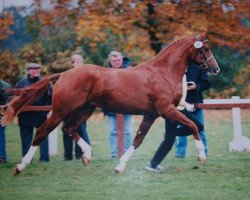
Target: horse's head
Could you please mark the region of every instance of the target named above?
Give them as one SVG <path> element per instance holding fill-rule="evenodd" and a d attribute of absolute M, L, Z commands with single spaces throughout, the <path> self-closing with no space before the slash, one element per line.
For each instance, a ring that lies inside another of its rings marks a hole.
<path fill-rule="evenodd" d="M 196 37 L 196 40 L 194 41 L 192 49 L 194 49 L 191 53 L 191 60 L 197 64 L 200 65 L 200 68 L 205 71 L 209 74 L 213 75 L 217 75 L 219 73 L 220 69 L 210 49 L 208 44 L 208 40 L 206 38 L 206 33 L 204 33 Z"/>

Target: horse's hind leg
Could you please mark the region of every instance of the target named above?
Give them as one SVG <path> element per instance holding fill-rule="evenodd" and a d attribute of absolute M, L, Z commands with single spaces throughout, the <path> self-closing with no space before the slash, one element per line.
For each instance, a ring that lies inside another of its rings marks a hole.
<path fill-rule="evenodd" d="M 183 124 L 187 126 L 193 131 L 193 135 L 198 152 L 198 158 L 203 166 L 204 164 L 205 166 L 206 158 L 205 149 L 200 137 L 197 126 L 196 126 L 194 122 L 193 122 L 184 115 L 179 111 L 178 112 L 177 108 L 172 105 L 170 105 L 169 107 L 168 105 L 166 112 L 161 116 L 178 122 Z"/>
<path fill-rule="evenodd" d="M 143 120 L 140 125 L 138 130 L 137 131 L 135 138 L 134 138 L 132 146 L 126 151 L 120 159 L 120 163 L 119 164 L 115 169 L 116 172 L 118 173 L 122 173 L 124 170 L 127 162 L 134 152 L 141 144 L 143 140 L 148 132 L 151 126 L 154 122 L 156 118 L 157 117 L 149 116 L 144 116 Z"/>
<path fill-rule="evenodd" d="M 90 162 L 92 156 L 91 153 L 91 146 L 84 141 L 79 135 L 77 132 L 77 128 L 78 128 L 81 122 L 86 122 L 86 121 L 93 113 L 96 107 L 91 105 L 84 105 L 81 109 L 77 110 L 76 111 L 72 113 L 71 117 L 66 120 L 62 128 L 63 132 L 67 133 L 68 134 L 75 140 L 82 150 L 83 151 L 82 160 L 83 164 L 86 165 Z"/>
<path fill-rule="evenodd" d="M 13 173 L 15 176 L 22 172 L 30 163 L 33 158 L 38 147 L 43 140 L 49 133 L 55 129 L 62 120 L 62 118 L 52 113 L 52 115 L 37 129 L 35 137 L 27 153 L 22 159 L 21 163 L 16 166 Z"/>

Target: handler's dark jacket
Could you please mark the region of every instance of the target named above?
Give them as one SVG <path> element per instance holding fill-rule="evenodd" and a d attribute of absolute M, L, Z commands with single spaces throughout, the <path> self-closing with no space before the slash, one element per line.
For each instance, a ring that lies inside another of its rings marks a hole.
<path fill-rule="evenodd" d="M 6 104 L 10 96 L 9 94 L 4 91 L 4 89 L 10 88 L 12 86 L 10 85 L 6 82 L 2 80 L 0 80 L 0 105 L 2 105 Z"/>
<path fill-rule="evenodd" d="M 188 82 L 192 81 L 196 83 L 196 90 L 188 91 L 187 92 L 186 102 L 191 103 L 202 103 L 203 101 L 203 97 L 202 92 L 208 90 L 211 86 L 211 82 L 209 77 L 206 72 L 204 72 L 200 69 L 198 69 L 198 67 L 196 64 L 192 63 L 190 63 L 188 67 L 188 69 L 186 73 L 187 82 Z"/>
<path fill-rule="evenodd" d="M 18 120 L 19 126 L 26 127 L 34 127 L 38 128 L 46 119 L 47 115 L 48 112 L 40 111 L 33 111 L 29 112 L 21 112 L 18 116 Z M 51 87 L 49 86 L 47 91 L 42 95 L 36 99 L 36 101 L 31 105 L 34 106 L 38 106 L 51 105 L 51 101 L 52 91 Z M 41 79 L 40 77 L 34 78 L 30 78 L 29 76 L 26 78 L 24 78 L 18 81 L 16 85 L 16 88 L 23 88 L 33 84 L 37 82 Z"/>

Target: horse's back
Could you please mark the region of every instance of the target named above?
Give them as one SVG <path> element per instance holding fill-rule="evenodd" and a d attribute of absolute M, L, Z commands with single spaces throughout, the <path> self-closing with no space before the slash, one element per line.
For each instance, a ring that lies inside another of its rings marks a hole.
<path fill-rule="evenodd" d="M 147 83 L 150 77 L 150 73 L 148 73 L 142 69 L 135 68 L 123 69 L 119 69 L 107 68 L 95 65 L 88 64 L 78 68 L 74 68 L 63 73 L 59 80 L 56 83 L 55 88 L 54 86 L 53 101 L 60 107 L 61 103 L 65 108 L 65 105 L 76 104 L 82 102 L 93 102 L 102 107 L 106 107 L 113 111 L 117 111 L 121 110 L 130 112 L 134 111 L 140 113 L 146 110 L 153 110 L 154 99 L 149 97 L 153 95 L 150 85 Z"/>

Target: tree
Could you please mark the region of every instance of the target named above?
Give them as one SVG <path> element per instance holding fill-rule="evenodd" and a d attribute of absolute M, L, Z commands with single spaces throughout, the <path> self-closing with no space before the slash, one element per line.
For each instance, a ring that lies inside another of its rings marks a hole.
<path fill-rule="evenodd" d="M 75 7 L 72 0 L 60 0 L 54 1 L 49 10 L 41 9 L 43 0 L 36 0 L 35 3 L 37 7 L 38 18 L 43 26 L 50 27 L 69 26 L 69 22 L 75 27 L 75 31 L 78 43 L 84 41 L 91 48 L 96 48 L 98 43 L 104 42 L 112 35 L 118 35 L 118 42 L 128 53 L 131 48 L 130 38 L 139 33 L 141 36 L 132 42 L 132 46 L 145 51 L 145 47 L 149 53 L 152 48 L 156 53 L 161 50 L 163 45 L 167 44 L 177 38 L 193 33 L 208 31 L 211 43 L 220 46 L 227 46 L 231 48 L 249 48 L 249 31 L 242 22 L 242 20 L 249 17 L 250 9 L 249 2 L 245 1 L 241 1 L 229 0 L 225 2 L 216 0 L 201 1 L 193 0 L 169 0 L 165 1 L 159 0 L 146 0 L 142 1 L 130 0 L 125 1 L 121 0 L 112 1 L 110 0 L 98 1 L 80 0 Z"/>
<path fill-rule="evenodd" d="M 62 60 L 78 47 L 82 48 L 86 60 L 92 63 L 102 65 L 107 65 L 106 56 L 110 50 L 117 50 L 132 58 L 134 62 L 139 63 L 149 59 L 161 50 L 163 46 L 168 44 L 174 40 L 192 34 L 207 31 L 211 45 L 215 53 L 216 59 L 220 58 L 219 62 L 223 70 L 216 79 L 217 90 L 221 90 L 233 88 L 236 83 L 232 81 L 239 72 L 239 69 L 246 67 L 245 61 L 248 60 L 249 41 L 250 37 L 249 25 L 250 5 L 249 1 L 239 0 L 229 0 L 225 1 L 217 0 L 128 0 L 105 0 L 101 1 L 93 0 L 55 0 L 48 6 L 45 0 L 34 0 L 34 5 L 35 10 L 34 14 L 28 17 L 28 29 L 35 39 L 33 42 L 41 45 L 43 52 L 42 62 L 57 70 L 54 66 L 57 59 Z M 230 67 L 232 73 L 226 73 Z M 240 62 L 238 58 L 243 59 Z M 62 67 L 66 69 L 67 65 Z M 237 89 L 241 90 L 240 86 Z"/>
<path fill-rule="evenodd" d="M 106 0 L 101 2 L 92 1 L 92 4 L 87 1 L 81 1 L 80 7 L 85 9 L 85 13 L 81 16 L 79 16 L 79 20 L 76 26 L 77 40 L 86 39 L 90 41 L 90 45 L 93 46 L 98 42 L 106 40 L 110 34 L 119 34 L 127 37 L 139 29 L 145 32 L 141 37 L 147 37 L 150 43 L 150 47 L 156 52 L 160 51 L 163 44 L 167 44 L 174 39 L 193 33 L 208 31 L 212 43 L 221 46 L 227 46 L 233 48 L 249 48 L 249 29 L 246 28 L 240 20 L 249 17 L 250 9 L 249 2 L 245 1 L 238 1 L 230 0 L 225 3 L 222 1 L 199 1 L 195 0 L 169 1 L 154 1 L 150 0 L 146 1 L 135 1 L 131 0 L 125 1 L 110 1 Z"/>
<path fill-rule="evenodd" d="M 237 90 L 240 93 L 236 94 L 246 98 L 250 98 L 250 78 L 249 80 L 250 74 L 250 66 L 249 61 L 247 65 L 246 63 L 246 67 L 242 68 L 238 71 L 238 73 L 234 79 L 233 80 L 233 81 L 236 85 Z"/>
<path fill-rule="evenodd" d="M 22 13 L 26 13 L 27 12 L 27 8 L 25 7 L 21 7 L 17 8 L 13 7 L 9 7 L 11 8 L 6 9 L 6 12 L 11 13 L 13 23 L 9 28 L 11 29 L 12 33 L 11 35 L 0 41 L 2 45 L 3 49 L 8 49 L 13 52 L 15 52 L 17 51 L 28 43 L 31 42 L 32 38 L 27 32 L 26 29 L 26 19 L 23 15 Z"/>
<path fill-rule="evenodd" d="M 9 35 L 13 34 L 13 33 L 10 28 L 10 27 L 13 23 L 13 18 L 11 14 L 12 13 L 6 12 L 5 11 L 1 17 L 0 15 L 0 41 L 5 39 L 8 38 Z"/>
<path fill-rule="evenodd" d="M 12 53 L 8 51 L 2 51 L 4 52 L 0 52 L 0 79 L 3 79 L 8 82 L 13 84 L 17 81 L 19 76 L 21 72 L 19 68 L 20 63 L 17 58 L 17 55 Z"/>

